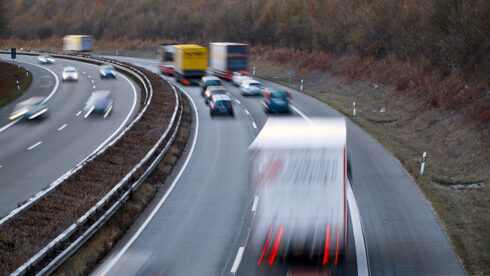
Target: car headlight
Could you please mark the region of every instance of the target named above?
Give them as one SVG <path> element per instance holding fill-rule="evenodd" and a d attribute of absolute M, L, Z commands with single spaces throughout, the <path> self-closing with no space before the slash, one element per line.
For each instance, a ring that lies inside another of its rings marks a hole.
<path fill-rule="evenodd" d="M 74 79 L 78 79 L 78 74 L 76 72 L 74 75 Z"/>
<path fill-rule="evenodd" d="M 67 78 L 66 74 L 64 72 L 62 75 L 63 79 Z"/>
<path fill-rule="evenodd" d="M 116 73 L 115 71 L 111 71 L 111 72 L 115 77 Z"/>
<path fill-rule="evenodd" d="M 100 73 L 104 76 L 106 76 L 106 73 L 102 70 L 100 70 Z"/>

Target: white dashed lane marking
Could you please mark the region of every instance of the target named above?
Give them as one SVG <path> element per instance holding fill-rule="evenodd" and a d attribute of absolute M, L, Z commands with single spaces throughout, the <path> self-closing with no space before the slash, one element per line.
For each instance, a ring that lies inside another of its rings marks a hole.
<path fill-rule="evenodd" d="M 28 148 L 28 150 L 31 150 L 38 146 L 43 142 L 40 141 L 36 143 Z"/>
<path fill-rule="evenodd" d="M 59 129 L 58 127 L 58 131 L 60 131 L 64 129 L 67 125 L 68 124 L 66 124 L 62 125 Z"/>
<path fill-rule="evenodd" d="M 76 114 L 77 118 L 81 113 L 82 111 L 78 111 Z"/>

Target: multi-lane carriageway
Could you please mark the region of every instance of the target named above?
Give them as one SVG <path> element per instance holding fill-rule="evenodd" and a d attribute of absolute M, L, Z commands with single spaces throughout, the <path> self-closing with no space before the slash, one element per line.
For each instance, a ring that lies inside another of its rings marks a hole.
<path fill-rule="evenodd" d="M 16 62 L 30 71 L 33 77 L 33 82 L 27 91 L 13 102 L 4 107 L 0 108 L 0 217 L 5 216 L 22 202 L 27 200 L 52 183 L 111 140 L 130 122 L 138 109 L 139 103 L 139 87 L 122 74 L 115 80 L 100 80 L 99 66 L 82 62 L 64 59 L 57 59 L 55 64 L 43 65 L 39 64 L 36 56 L 18 55 Z M 47 97 L 48 112 L 47 117 L 41 120 L 29 121 L 9 121 L 9 116 L 15 105 L 20 102 L 35 96 Z M 94 90 L 112 90 L 115 103 L 111 115 L 106 119 L 92 118 L 84 119 L 82 111 L 86 101 Z M 65 66 L 73 66 L 78 70 L 79 80 L 75 82 L 62 82 L 62 71 Z M 11 62 L 9 55 L 0 54 L 0 61 Z"/>
<path fill-rule="evenodd" d="M 226 83 L 227 88 L 235 102 L 235 118 L 219 117 L 212 119 L 197 87 L 183 87 L 194 110 L 192 132 L 185 153 L 174 170 L 165 189 L 161 189 L 154 200 L 134 225 L 93 273 L 97 275 L 266 275 L 275 274 L 279 275 L 315 272 L 339 275 L 463 275 L 464 271 L 431 207 L 406 171 L 382 146 L 353 123 L 348 122 L 348 149 L 353 172 L 353 180 L 348 193 L 349 235 L 345 260 L 336 267 L 330 263 L 324 268 L 317 269 L 307 262 L 276 259 L 272 266 L 264 262 L 259 268 L 257 261 L 261 252 L 252 252 L 246 243 L 257 200 L 248 188 L 247 177 L 247 148 L 268 119 L 259 98 L 241 96 L 238 89 Z M 96 66 L 77 62 L 60 60 L 53 66 L 39 66 L 33 56 L 18 58 L 35 76 L 28 94 L 50 96 L 50 117 L 39 124 L 17 123 L 7 127 L 9 109 L 1 108 L 0 159 L 1 199 L 0 210 L 3 216 L 21 201 L 26 200 L 82 160 L 124 126 L 134 113 L 133 105 L 137 106 L 138 94 L 130 81 L 120 77 L 117 81 L 99 81 Z M 106 121 L 86 121 L 80 118 L 79 112 L 89 94 L 96 88 L 114 90 L 116 103 L 113 115 Z M 341 116 L 328 106 L 299 92 L 293 92 L 294 115 L 307 119 L 312 117 Z M 60 83 L 58 78 L 64 65 L 74 65 L 81 73 L 79 83 Z M 120 58 L 158 73 L 156 60 L 127 58 Z M 263 81 L 266 86 L 278 85 Z"/>
<path fill-rule="evenodd" d="M 345 260 L 336 267 L 331 263 L 324 268 L 317 269 L 307 262 L 277 260 L 272 264 L 256 264 L 261 252 L 252 252 L 246 243 L 257 200 L 248 188 L 247 177 L 247 148 L 268 119 L 259 98 L 241 96 L 238 89 L 225 82 L 227 89 L 235 101 L 235 118 L 222 117 L 211 118 L 197 87 L 181 87 L 189 99 L 194 111 L 194 119 L 192 131 L 185 153 L 174 170 L 166 188 L 161 190 L 154 200 L 124 237 L 93 273 L 99 275 L 264 275 L 308 274 L 312 272 L 333 275 L 464 275 L 464 270 L 430 205 L 409 175 L 395 158 L 388 153 L 381 145 L 352 122 L 348 121 L 348 147 L 353 177 L 348 194 L 349 216 L 349 238 Z M 293 116 L 299 116 L 307 120 L 312 117 L 340 116 L 340 114 L 326 105 L 306 95 L 293 91 Z M 122 60 L 141 66 L 158 73 L 158 60 L 117 57 Z M 279 85 L 264 81 L 266 87 Z"/>

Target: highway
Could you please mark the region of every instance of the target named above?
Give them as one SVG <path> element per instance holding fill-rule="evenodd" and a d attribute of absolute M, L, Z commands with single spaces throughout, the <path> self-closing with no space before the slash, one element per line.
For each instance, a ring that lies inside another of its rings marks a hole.
<path fill-rule="evenodd" d="M 0 109 L 0 142 L 1 146 L 0 157 L 0 217 L 4 216 L 17 207 L 19 203 L 24 202 L 60 177 L 85 159 L 100 147 L 108 142 L 128 123 L 138 110 L 139 102 L 139 87 L 127 78 L 121 75 L 115 80 L 100 80 L 99 75 L 99 70 L 97 65 L 63 59 L 57 59 L 55 64 L 40 65 L 37 60 L 37 56 L 28 56 L 18 55 L 16 60 L 33 74 L 33 81 L 29 89 L 20 97 L 8 105 Z M 8 117 L 15 104 L 33 96 L 43 96 L 48 97 L 48 108 L 47 117 L 39 120 L 27 121 L 9 121 Z M 92 117 L 85 119 L 82 113 L 83 108 L 87 99 L 94 90 L 111 90 L 115 101 L 113 112 L 107 119 Z M 79 82 L 62 82 L 61 74 L 64 66 L 73 66 L 78 70 Z M 3 62 L 9 55 L 0 55 Z"/>
<path fill-rule="evenodd" d="M 224 117 L 211 118 L 197 87 L 184 87 L 196 111 L 193 128 L 186 151 L 169 179 L 168 186 L 160 190 L 155 199 L 98 268 L 94 271 L 92 275 L 232 275 L 285 275 L 289 272 L 316 272 L 331 275 L 424 275 L 464 275 L 464 271 L 431 207 L 409 175 L 396 159 L 377 142 L 349 120 L 347 146 L 353 172 L 352 193 L 348 198 L 349 210 L 349 229 L 348 246 L 345 259 L 337 268 L 331 264 L 319 270 L 307 262 L 276 261 L 272 266 L 256 264 L 261 252 L 252 252 L 247 245 L 247 239 L 253 218 L 254 195 L 247 183 L 248 146 L 269 117 L 264 113 L 260 98 L 241 96 L 237 88 L 225 83 L 227 89 L 235 101 L 235 118 Z M 292 91 L 294 113 L 286 116 L 300 116 L 306 119 L 313 117 L 340 116 L 340 114 L 326 105 L 304 94 Z M 145 59 L 119 58 L 156 71 L 157 61 Z M 264 81 L 265 86 L 279 86 Z"/>

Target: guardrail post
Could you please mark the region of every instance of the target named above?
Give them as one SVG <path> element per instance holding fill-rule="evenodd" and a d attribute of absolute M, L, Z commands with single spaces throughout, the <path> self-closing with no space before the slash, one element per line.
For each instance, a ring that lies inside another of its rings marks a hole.
<path fill-rule="evenodd" d="M 426 152 L 424 152 L 423 155 L 421 164 L 420 175 L 423 175 L 424 173 L 425 164 L 426 160 Z"/>
<path fill-rule="evenodd" d="M 353 102 L 353 115 L 355 118 L 356 114 L 356 104 L 357 103 Z"/>

